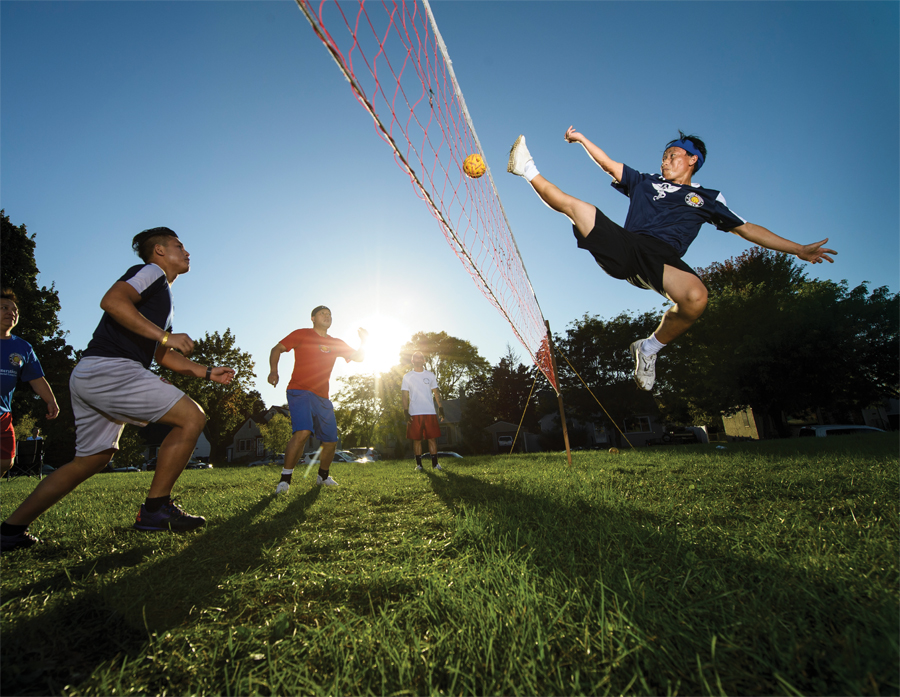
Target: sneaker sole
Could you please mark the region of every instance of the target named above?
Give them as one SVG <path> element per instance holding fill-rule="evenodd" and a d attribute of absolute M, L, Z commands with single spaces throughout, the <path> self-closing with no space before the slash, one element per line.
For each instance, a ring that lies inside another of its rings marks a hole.
<path fill-rule="evenodd" d="M 515 154 L 516 150 L 521 142 L 524 138 L 524 135 L 520 135 L 515 142 L 512 147 L 509 154 L 507 173 L 514 173 L 514 166 Z"/>

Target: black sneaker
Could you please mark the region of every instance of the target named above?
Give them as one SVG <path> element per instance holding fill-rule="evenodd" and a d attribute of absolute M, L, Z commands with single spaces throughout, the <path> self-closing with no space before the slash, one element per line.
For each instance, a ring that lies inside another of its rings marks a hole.
<path fill-rule="evenodd" d="M 18 549 L 30 547 L 40 541 L 26 530 L 16 535 L 0 535 L 0 552 L 4 553 Z"/>
<path fill-rule="evenodd" d="M 136 521 L 133 527 L 137 530 L 144 531 L 162 531 L 183 532 L 190 531 L 205 525 L 205 518 L 188 514 L 172 501 L 170 500 L 157 511 L 152 513 L 146 510 L 145 504 L 141 505 Z"/>

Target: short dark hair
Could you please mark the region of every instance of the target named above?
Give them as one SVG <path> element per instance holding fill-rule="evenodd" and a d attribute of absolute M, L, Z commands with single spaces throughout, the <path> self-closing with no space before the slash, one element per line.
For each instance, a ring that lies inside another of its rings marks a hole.
<path fill-rule="evenodd" d="M 0 299 L 5 299 L 13 301 L 18 306 L 18 300 L 14 292 L 11 288 L 3 288 L 0 292 Z"/>
<path fill-rule="evenodd" d="M 667 149 L 679 140 L 685 140 L 689 141 L 699 150 L 703 157 L 703 161 L 705 162 L 707 155 L 707 149 L 704 142 L 697 135 L 688 135 L 679 129 L 679 138 L 669 142 L 664 149 Z M 694 164 L 692 171 L 696 172 L 699 168 L 698 165 L 702 163 L 699 161 Z"/>
<path fill-rule="evenodd" d="M 165 237 L 173 237 L 178 239 L 177 233 L 166 227 L 155 227 L 143 231 L 137 234 L 133 239 L 132 244 L 132 248 L 139 257 L 146 263 L 149 261 L 152 251 L 156 244 L 166 244 Z"/>

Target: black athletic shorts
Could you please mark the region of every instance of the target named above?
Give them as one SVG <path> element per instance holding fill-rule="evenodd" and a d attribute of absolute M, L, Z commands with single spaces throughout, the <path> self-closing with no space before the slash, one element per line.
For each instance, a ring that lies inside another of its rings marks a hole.
<path fill-rule="evenodd" d="M 602 269 L 613 278 L 624 280 L 639 288 L 653 290 L 666 297 L 663 287 L 663 268 L 665 264 L 697 276 L 695 271 L 681 259 L 677 251 L 669 244 L 655 237 L 630 232 L 615 223 L 597 208 L 595 226 L 586 238 L 582 236 L 573 224 L 573 229 L 579 248 L 589 251 Z"/>

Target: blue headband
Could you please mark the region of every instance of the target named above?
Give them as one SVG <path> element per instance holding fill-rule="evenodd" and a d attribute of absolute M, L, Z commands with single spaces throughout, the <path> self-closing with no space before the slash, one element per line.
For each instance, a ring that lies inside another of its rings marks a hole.
<path fill-rule="evenodd" d="M 667 144 L 666 149 L 673 147 L 679 147 L 685 150 L 689 154 L 698 157 L 698 161 L 695 166 L 694 171 L 699 171 L 703 164 L 705 159 L 704 156 L 691 141 L 684 139 L 678 139 Z"/>

